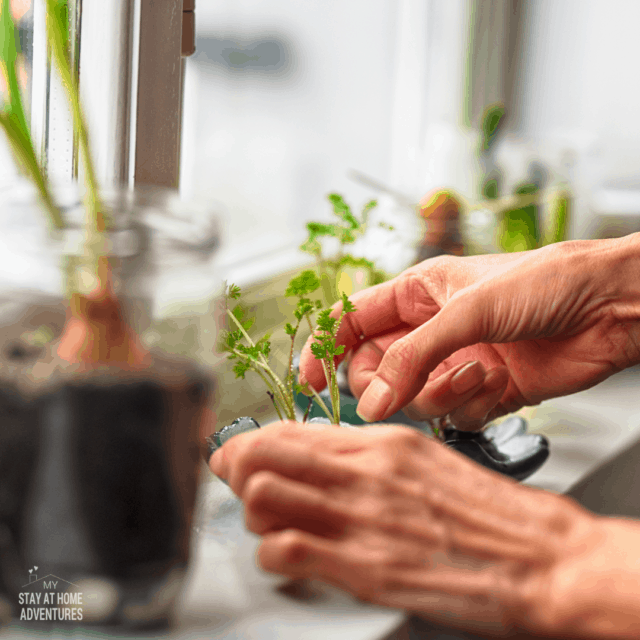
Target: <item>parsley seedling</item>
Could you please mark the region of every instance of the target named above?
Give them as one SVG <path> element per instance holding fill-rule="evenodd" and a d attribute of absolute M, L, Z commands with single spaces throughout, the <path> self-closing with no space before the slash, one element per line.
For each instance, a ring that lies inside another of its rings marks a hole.
<path fill-rule="evenodd" d="M 280 419 L 295 420 L 295 393 L 304 390 L 309 390 L 329 419 L 338 425 L 340 421 L 340 396 L 336 376 L 335 357 L 344 352 L 344 346 L 336 346 L 335 339 L 340 324 L 345 314 L 356 309 L 344 293 L 342 297 L 343 305 L 339 319 L 330 318 L 331 309 L 323 309 L 318 315 L 318 323 L 315 333 L 315 340 L 311 347 L 313 355 L 322 361 L 323 368 L 330 391 L 333 408 L 332 414 L 317 392 L 309 386 L 305 389 L 295 382 L 295 373 L 293 365 L 296 338 L 302 322 L 306 321 L 313 334 L 312 315 L 322 309 L 322 302 L 308 297 L 320 288 L 320 280 L 314 271 L 306 270 L 289 282 L 285 296 L 298 298 L 294 314 L 295 322 L 286 324 L 284 330 L 291 340 L 286 373 L 282 378 L 276 374 L 270 363 L 271 344 L 269 334 L 255 341 L 247 333 L 256 319 L 246 317 L 246 313 L 241 304 L 229 309 L 229 301 L 241 299 L 241 289 L 235 285 L 228 286 L 225 291 L 226 313 L 235 329 L 223 333 L 221 347 L 229 359 L 236 361 L 233 368 L 236 377 L 244 379 L 247 372 L 252 371 L 261 377 L 267 388 L 267 392 Z M 308 417 L 311 401 L 303 421 Z"/>

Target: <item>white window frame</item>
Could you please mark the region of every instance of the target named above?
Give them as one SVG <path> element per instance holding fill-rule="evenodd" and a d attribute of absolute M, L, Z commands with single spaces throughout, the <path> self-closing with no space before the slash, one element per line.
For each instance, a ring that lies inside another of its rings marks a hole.
<path fill-rule="evenodd" d="M 110 0 L 106 2 L 70 0 L 72 32 L 72 57 L 77 63 L 82 99 L 91 139 L 92 153 L 99 182 L 104 188 L 145 184 L 177 188 L 179 181 L 180 142 L 183 64 L 181 54 L 183 0 Z M 82 167 L 78 169 L 77 148 L 66 100 L 61 83 L 55 72 L 51 72 L 47 57 L 45 29 L 45 0 L 34 0 L 34 38 L 31 125 L 36 147 L 53 182 L 65 182 L 82 177 Z"/>

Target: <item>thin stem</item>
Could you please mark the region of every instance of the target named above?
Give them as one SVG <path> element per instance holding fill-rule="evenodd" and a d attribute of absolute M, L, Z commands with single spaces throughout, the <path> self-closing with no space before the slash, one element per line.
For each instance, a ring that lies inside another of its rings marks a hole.
<path fill-rule="evenodd" d="M 340 392 L 337 381 L 337 369 L 335 363 L 335 357 L 331 357 L 331 362 L 332 383 L 331 392 L 334 405 L 334 411 L 338 425 L 340 420 Z M 346 314 L 344 307 L 334 327 L 333 334 L 334 343 L 342 321 Z"/>
<path fill-rule="evenodd" d="M 309 400 L 307 408 L 303 416 L 303 418 L 302 422 L 304 423 L 307 421 L 313 402 L 313 398 L 309 396 Z"/>
<path fill-rule="evenodd" d="M 291 336 L 291 344 L 288 363 L 288 374 L 287 378 L 289 386 L 289 390 L 292 398 L 294 395 L 294 385 L 293 362 L 294 348 L 295 338 L 299 329 L 302 317 L 298 320 L 293 333 Z"/>
<path fill-rule="evenodd" d="M 270 391 L 266 391 L 271 400 L 277 413 L 280 420 L 282 421 L 283 419 L 282 414 L 281 414 L 276 402 L 274 393 Z"/>
<path fill-rule="evenodd" d="M 324 402 L 320 396 L 315 390 L 314 388 L 309 385 L 308 387 L 311 391 L 316 401 L 320 407 L 325 413 L 329 420 L 333 420 L 333 416 Z"/>
<path fill-rule="evenodd" d="M 234 322 L 243 335 L 243 336 L 252 347 L 256 346 L 255 344 L 246 331 L 242 325 L 232 312 L 227 308 L 226 311 L 229 316 Z"/>
<path fill-rule="evenodd" d="M 308 323 L 312 336 L 314 333 L 314 329 L 309 315 L 306 316 Z"/>
<path fill-rule="evenodd" d="M 321 359 L 320 361 L 322 366 L 324 375 L 327 382 L 328 385 L 329 383 L 329 373 L 326 366 L 326 363 Z M 311 335 L 315 337 L 315 331 L 311 323 L 311 319 L 307 316 L 308 321 L 311 332 Z"/>
<path fill-rule="evenodd" d="M 337 373 L 335 363 L 335 357 L 331 356 L 330 360 L 331 380 L 331 393 L 334 415 L 335 423 L 339 425 L 340 421 L 340 399 L 338 386 L 337 381 Z"/>
<path fill-rule="evenodd" d="M 259 361 L 249 360 L 246 355 L 232 348 L 231 352 L 244 361 L 249 361 L 252 370 L 258 373 L 272 391 L 277 393 L 283 409 L 290 419 L 295 419 L 295 412 L 292 403 L 288 401 L 286 390 L 268 364 L 265 364 Z M 261 367 L 271 379 L 271 385 L 268 381 L 266 377 L 257 367 Z"/>
<path fill-rule="evenodd" d="M 289 419 L 294 420 L 295 418 L 295 411 L 293 407 L 293 404 L 288 396 L 287 390 L 269 366 L 257 361 L 256 360 L 253 364 L 260 367 L 268 374 L 275 386 L 275 391 L 277 391 L 285 413 Z M 258 372 L 258 369 L 253 369 Z"/>
<path fill-rule="evenodd" d="M 252 347 L 256 346 L 255 342 L 251 338 L 244 328 L 241 323 L 231 311 L 227 307 L 226 311 L 229 316 L 233 321 L 241 332 L 243 336 Z M 276 378 L 276 376 L 270 368 L 268 362 L 263 354 L 259 354 L 259 360 L 263 367 L 269 370 L 269 371 L 274 378 Z"/>

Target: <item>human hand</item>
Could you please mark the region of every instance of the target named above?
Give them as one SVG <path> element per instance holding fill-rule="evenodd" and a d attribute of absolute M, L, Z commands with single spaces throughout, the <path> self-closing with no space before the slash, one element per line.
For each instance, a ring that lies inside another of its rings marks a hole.
<path fill-rule="evenodd" d="M 404 609 L 447 625 L 483 633 L 501 635 L 514 631 L 543 634 L 565 628 L 567 603 L 571 603 L 573 560 L 600 542 L 598 519 L 567 498 L 528 488 L 482 468 L 436 441 L 408 428 L 388 425 L 349 430 L 329 425 L 287 423 L 276 423 L 229 440 L 210 459 L 210 467 L 244 501 L 247 527 L 262 538 L 257 558 L 263 569 L 293 578 L 318 579 L 333 584 L 368 602 Z"/>
<path fill-rule="evenodd" d="M 566 242 L 523 253 L 458 258 L 447 256 L 424 261 L 390 281 L 351 296 L 357 310 L 345 316 L 336 340 L 350 351 L 349 383 L 359 402 L 358 411 L 368 421 L 383 420 L 402 408 L 416 419 L 447 415 L 459 429 L 474 429 L 497 417 L 544 400 L 589 388 L 616 372 L 640 361 L 640 296 L 636 275 L 640 258 L 640 234 L 617 240 Z M 310 352 L 310 340 L 303 349 L 300 362 L 301 378 L 319 391 L 325 384 L 321 368 Z"/>

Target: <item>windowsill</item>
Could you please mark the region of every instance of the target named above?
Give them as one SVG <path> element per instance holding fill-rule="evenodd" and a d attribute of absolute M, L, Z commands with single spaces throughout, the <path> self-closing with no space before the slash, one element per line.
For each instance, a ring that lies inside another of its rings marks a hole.
<path fill-rule="evenodd" d="M 276 245 L 271 244 L 269 248 L 264 248 L 265 243 L 261 243 L 260 251 L 253 251 L 251 245 L 243 245 L 240 251 L 235 247 L 224 247 L 216 257 L 214 264 L 221 280 L 238 285 L 242 288 L 251 287 L 289 272 L 303 268 L 312 264 L 313 260 L 310 256 L 302 252 L 297 244 L 292 243 Z"/>

